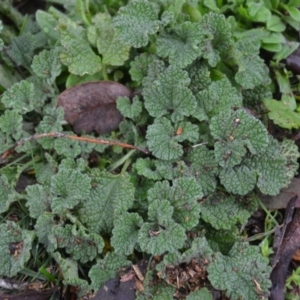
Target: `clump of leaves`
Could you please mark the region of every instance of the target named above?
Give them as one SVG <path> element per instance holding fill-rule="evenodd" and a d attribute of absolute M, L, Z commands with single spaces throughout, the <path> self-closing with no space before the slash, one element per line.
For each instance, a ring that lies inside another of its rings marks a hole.
<path fill-rule="evenodd" d="M 101 288 L 108 279 L 116 275 L 121 267 L 132 264 L 127 258 L 139 259 L 140 254 L 161 257 L 162 262 L 155 267 L 162 277 L 167 279 L 166 269 L 182 263 L 197 265 L 212 288 L 220 290 L 232 299 L 257 299 L 267 296 L 270 285 L 268 261 L 259 252 L 259 248 L 242 241 L 244 233 L 239 230 L 258 206 L 254 196 L 257 192 L 275 195 L 290 182 L 297 169 L 298 150 L 287 142 L 280 143 L 271 136 L 252 110 L 271 92 L 268 69 L 258 54 L 260 45 L 239 38 L 232 33 L 230 21 L 223 15 L 210 12 L 195 20 L 196 9 L 186 11 L 185 6 L 158 1 L 133 0 L 113 15 L 99 11 L 89 12 L 90 17 L 78 21 L 78 16 L 64 14 L 52 7 L 47 12 L 37 11 L 36 19 L 49 49 L 41 51 L 32 44 L 30 53 L 16 62 L 23 68 L 28 67 L 28 77 L 12 86 L 3 93 L 1 100 L 4 107 L 0 120 L 1 151 L 5 150 L 19 140 L 36 133 L 63 132 L 69 135 L 72 128 L 64 119 L 64 108 L 56 106 L 60 90 L 77 83 L 98 79 L 113 79 L 123 77 L 129 88 L 137 90 L 133 99 L 120 94 L 116 105 L 123 118 L 118 130 L 100 137 L 149 148 L 150 156 L 134 150 L 128 151 L 119 147 L 109 148 L 83 144 L 73 140 L 48 138 L 18 147 L 17 151 L 25 153 L 17 163 L 8 164 L 1 169 L 2 202 L 1 249 L 4 262 L 0 267 L 1 275 L 12 276 L 27 265 L 34 240 L 59 265 L 63 283 L 79 286 L 81 294 Z M 14 190 L 19 174 L 27 171 L 34 173 L 36 181 L 21 193 Z M 174 288 L 165 284 L 154 286 L 145 282 L 145 291 L 137 297 L 144 299 L 159 288 L 166 297 L 172 298 Z M 17 220 L 21 220 L 25 210 L 30 222 L 23 228 L 19 222 L 6 221 L 12 206 L 16 206 Z M 188 287 L 188 299 L 195 299 L 200 295 L 211 298 L 210 290 Z M 85 114 L 83 101 L 76 104 L 76 113 Z M 96 167 L 91 167 L 91 151 L 97 154 Z M 18 251 L 13 253 L 9 251 L 12 243 L 18 244 Z M 91 98 L 90 90 L 85 88 L 82 97 Z M 9 47 L 20 54 L 20 49 L 12 43 Z M 65 84 L 63 88 L 60 83 L 63 77 Z M 97 128 L 97 132 L 107 132 Z M 77 13 L 81 12 L 79 4 Z"/>

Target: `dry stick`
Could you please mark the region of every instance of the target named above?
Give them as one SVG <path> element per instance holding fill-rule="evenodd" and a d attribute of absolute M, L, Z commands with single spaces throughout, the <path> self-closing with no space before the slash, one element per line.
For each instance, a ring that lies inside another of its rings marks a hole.
<path fill-rule="evenodd" d="M 0 164 L 3 163 L 5 158 L 12 153 L 13 150 L 17 147 L 25 144 L 26 142 L 39 139 L 40 138 L 50 137 L 61 138 L 66 138 L 74 140 L 86 142 L 91 143 L 101 144 L 112 145 L 120 146 L 120 147 L 133 149 L 138 150 L 146 154 L 149 154 L 149 150 L 144 148 L 142 148 L 132 145 L 116 141 L 103 140 L 101 139 L 86 137 L 81 137 L 73 135 L 66 134 L 58 132 L 52 132 L 48 133 L 36 134 L 26 138 L 25 138 L 17 142 L 11 147 L 2 154 L 0 158 Z"/>

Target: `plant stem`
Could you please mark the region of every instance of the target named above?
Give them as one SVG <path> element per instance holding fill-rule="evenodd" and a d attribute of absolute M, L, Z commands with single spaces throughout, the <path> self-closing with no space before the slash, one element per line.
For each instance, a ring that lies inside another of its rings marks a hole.
<path fill-rule="evenodd" d="M 130 150 L 127 154 L 111 165 L 107 168 L 107 171 L 111 172 L 118 168 L 120 166 L 125 163 L 125 166 L 122 168 L 126 167 L 125 168 L 125 170 L 127 169 L 128 165 L 126 163 L 127 160 L 132 156 L 135 151 L 136 150 Z M 123 168 L 122 170 L 121 174 L 122 172 L 123 174 Z"/>

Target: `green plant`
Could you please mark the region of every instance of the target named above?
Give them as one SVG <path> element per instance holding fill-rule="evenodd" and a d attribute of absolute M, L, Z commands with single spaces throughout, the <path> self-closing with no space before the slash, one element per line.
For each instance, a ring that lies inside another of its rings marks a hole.
<path fill-rule="evenodd" d="M 10 45 L 2 45 L 1 57 L 9 71 L 14 64 L 26 75 L 26 79 L 19 81 L 6 90 L 1 97 L 0 136 L 2 153 L 18 141 L 31 135 L 55 132 L 70 134 L 71 128 L 64 120 L 64 109 L 55 105 L 60 90 L 78 83 L 99 79 L 122 79 L 130 87 L 138 91 L 133 99 L 119 97 L 116 106 L 124 117 L 117 131 L 100 137 L 104 139 L 117 139 L 149 150 L 149 155 L 133 150 L 81 143 L 75 140 L 50 137 L 19 145 L 15 151 L 24 155 L 2 167 L 0 181 L 1 188 L 0 263 L 0 274 L 11 277 L 22 271 L 30 259 L 34 242 L 39 244 L 50 259 L 59 265 L 63 283 L 78 286 L 81 294 L 98 289 L 124 265 L 129 265 L 142 255 L 161 256 L 162 261 L 154 267 L 162 280 L 157 285 L 149 284 L 156 279 L 150 269 L 144 293 L 138 294 L 138 299 L 146 299 L 158 290 L 171 299 L 175 288 L 167 285 L 170 267 L 195 262 L 203 269 L 205 279 L 212 288 L 222 290 L 231 299 L 258 299 L 267 297 L 270 285 L 268 259 L 260 254 L 260 248 L 245 241 L 245 232 L 240 229 L 258 206 L 255 193 L 259 191 L 265 194 L 275 195 L 290 182 L 297 170 L 299 153 L 296 146 L 290 141 L 279 142 L 269 135 L 262 122 L 253 115 L 264 97 L 271 97 L 270 80 L 267 67 L 259 56 L 260 43 L 240 38 L 233 34 L 229 20 L 220 14 L 209 12 L 196 19 L 198 9 L 186 6 L 191 1 L 159 1 L 135 0 L 120 8 L 117 14 L 98 11 L 83 0 L 77 2 L 76 13 L 66 15 L 51 6 L 48 11 L 38 11 L 36 15 L 43 51 L 37 46 L 30 30 L 15 38 Z M 33 172 L 37 183 L 27 186 L 24 192 L 18 192 L 14 189 L 21 173 Z M 188 299 L 196 299 L 198 294 L 211 298 L 207 289 L 196 291 L 190 285 Z M 96 151 L 101 162 L 94 169 L 88 164 L 91 151 Z M 113 251 L 103 251 L 105 238 L 109 238 Z M 25 229 L 21 221 L 24 215 L 31 220 Z M 13 207 L 18 222 L 8 220 Z M 17 250 L 10 251 L 12 244 Z"/>

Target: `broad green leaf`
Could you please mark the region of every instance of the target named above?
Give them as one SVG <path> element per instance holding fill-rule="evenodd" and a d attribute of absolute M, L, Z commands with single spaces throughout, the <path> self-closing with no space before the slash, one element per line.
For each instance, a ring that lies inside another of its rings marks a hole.
<path fill-rule="evenodd" d="M 231 28 L 229 22 L 225 19 L 224 15 L 218 14 L 211 12 L 204 15 L 200 21 L 199 25 L 203 32 L 207 37 L 204 41 L 204 44 L 202 50 L 202 54 L 205 59 L 207 59 L 210 66 L 215 67 L 220 60 L 220 56 L 226 53 L 233 42 L 231 34 Z"/>
<path fill-rule="evenodd" d="M 82 207 L 79 211 L 79 216 L 83 224 L 86 224 L 91 231 L 97 233 L 109 233 L 113 228 L 113 221 L 117 218 L 131 207 L 134 201 L 134 186 L 130 181 L 130 177 L 127 173 L 116 175 L 105 173 L 95 172 L 93 180 L 92 181 L 93 187 L 89 196 L 82 202 Z"/>
<path fill-rule="evenodd" d="M 292 128 L 296 128 L 296 129 L 300 127 L 300 113 L 292 111 L 281 101 L 273 100 L 274 99 L 265 98 L 263 101 L 264 104 L 269 111 L 268 116 L 273 122 L 283 128 L 292 129 Z"/>
<path fill-rule="evenodd" d="M 0 177 L 0 187 L 1 191 L 0 196 L 0 213 L 6 212 L 9 208 L 10 204 L 17 200 L 18 200 L 16 193 L 13 191 L 12 187 L 9 183 L 8 179 L 6 176 L 2 174 Z"/>
<path fill-rule="evenodd" d="M 243 108 L 235 111 L 227 111 L 221 112 L 211 119 L 210 127 L 212 136 L 218 141 L 215 144 L 215 156 L 220 166 L 225 167 L 232 167 L 239 164 L 246 153 L 246 148 L 253 154 L 259 153 L 263 152 L 268 145 L 269 140 L 267 131 L 263 124 L 258 119 L 248 114 Z"/>
<path fill-rule="evenodd" d="M 208 196 L 201 205 L 201 216 L 205 222 L 209 223 L 213 227 L 218 230 L 222 229 L 225 230 L 230 230 L 234 225 L 239 224 L 244 225 L 253 212 L 257 209 L 257 203 L 253 200 L 244 199 L 240 197 L 228 196 L 220 194 L 213 194 Z"/>
<path fill-rule="evenodd" d="M 30 185 L 26 187 L 26 194 L 27 192 L 26 199 L 26 205 L 29 209 L 30 217 L 36 219 L 40 216 L 45 212 L 51 212 L 51 206 L 52 198 L 50 194 L 50 189 L 48 185 L 42 186 L 44 185 L 37 184 L 33 185 Z"/>
<path fill-rule="evenodd" d="M 201 289 L 194 292 L 191 292 L 186 298 L 186 300 L 200 300 L 198 299 L 205 300 L 213 300 L 212 294 L 209 292 L 207 288 L 201 288 Z"/>
<path fill-rule="evenodd" d="M 22 136 L 23 130 L 22 131 L 23 123 L 23 119 L 21 115 L 19 114 L 17 110 L 5 110 L 4 114 L 0 116 L 0 127 L 1 131 L 7 134 L 12 136 L 15 140 L 19 140 Z"/>
<path fill-rule="evenodd" d="M 139 231 L 138 238 L 139 243 L 142 251 L 154 255 L 160 255 L 167 251 L 172 253 L 183 247 L 184 243 L 186 239 L 185 229 L 180 225 L 171 220 L 170 220 L 167 226 L 159 226 L 155 223 L 144 223 Z"/>
<path fill-rule="evenodd" d="M 52 233 L 57 240 L 57 244 L 58 248 L 64 248 L 67 253 L 71 255 L 74 260 L 79 261 L 83 264 L 93 260 L 97 255 L 101 253 L 104 246 L 104 242 L 101 236 L 97 234 L 93 233 L 87 234 L 84 228 L 77 229 L 75 225 L 67 225 L 65 226 L 59 226 L 53 227 Z"/>
<path fill-rule="evenodd" d="M 66 65 L 71 73 L 81 76 L 88 74 L 92 75 L 101 70 L 101 61 L 100 57 L 95 54 L 89 45 L 86 36 L 84 29 L 74 23 L 69 22 L 65 22 L 61 20 L 58 26 L 61 38 L 61 42 L 64 48 L 60 55 L 61 62 Z"/>
<path fill-rule="evenodd" d="M 271 283 L 269 279 L 271 269 L 268 265 L 268 259 L 260 254 L 260 249 L 256 246 L 251 246 L 247 243 L 236 243 L 230 251 L 228 256 L 224 256 L 220 253 L 215 253 L 216 257 L 210 264 L 207 269 L 209 279 L 214 288 L 225 291 L 228 297 L 233 300 L 245 299 L 250 300 L 257 300 L 259 297 L 257 293 L 257 284 L 259 285 L 261 294 L 267 297 L 269 293 L 268 289 L 271 287 Z"/>
<path fill-rule="evenodd" d="M 118 272 L 122 267 L 129 266 L 133 263 L 127 260 L 125 256 L 117 255 L 118 254 L 112 252 L 108 252 L 105 256 L 104 259 L 98 260 L 96 264 L 92 266 L 88 274 L 92 282 L 91 287 L 95 289 L 95 290 L 99 290 L 104 284 L 106 281 L 116 276 Z"/>
<path fill-rule="evenodd" d="M 38 54 L 39 55 L 34 56 L 31 67 L 36 76 L 43 78 L 48 79 L 50 83 L 54 83 L 56 78 L 60 75 L 61 71 L 62 71 L 61 64 L 59 57 L 59 53 L 57 49 L 52 49 L 50 50 L 44 50 Z"/>
<path fill-rule="evenodd" d="M 271 14 L 270 10 L 266 7 L 265 6 L 263 2 L 256 3 L 254 2 L 249 2 L 251 3 L 247 3 L 249 16 L 251 17 L 251 21 L 254 22 L 258 22 L 265 23 L 271 15 Z"/>
<path fill-rule="evenodd" d="M 176 25 L 169 30 L 164 31 L 158 36 L 157 43 L 157 55 L 163 58 L 169 58 L 169 63 L 175 65 L 179 67 L 185 67 L 193 62 L 197 58 L 201 56 L 203 40 L 204 40 L 204 36 L 201 31 L 201 29 L 197 23 L 186 22 L 181 24 Z"/>
<path fill-rule="evenodd" d="M 135 167 L 139 175 L 145 176 L 147 178 L 154 180 L 159 180 L 163 178 L 156 168 L 156 160 L 150 160 L 150 158 L 144 158 L 146 159 L 138 158 L 135 164 Z"/>
<path fill-rule="evenodd" d="M 35 235 L 33 231 L 22 229 L 16 223 L 9 221 L 5 223 L 0 224 L 0 275 L 9 277 L 10 278 L 14 276 L 25 267 L 26 262 L 30 259 L 31 253 L 32 243 Z"/>
<path fill-rule="evenodd" d="M 112 23 L 111 17 L 107 14 L 102 14 L 100 13 L 94 16 L 93 21 L 94 25 L 88 28 L 88 34 L 89 40 L 97 46 L 98 51 L 102 56 L 102 61 L 104 64 L 116 66 L 122 66 L 129 57 L 130 46 L 126 45 L 121 39 L 115 29 Z"/>
<path fill-rule="evenodd" d="M 2 95 L 2 97 L 1 101 L 5 106 L 7 108 L 13 108 L 15 112 L 17 112 L 21 114 L 24 114 L 33 110 L 32 100 L 35 96 L 34 85 L 26 80 L 22 80 L 14 85 Z"/>
<path fill-rule="evenodd" d="M 36 17 L 36 20 L 42 31 L 49 37 L 54 40 L 59 40 L 60 36 L 58 31 L 55 29 L 57 25 L 58 22 L 56 18 L 52 15 L 46 12 L 41 10 L 37 10 L 35 17 Z"/>
<path fill-rule="evenodd" d="M 188 75 L 188 73 L 171 65 L 161 74 L 158 79 L 153 81 L 150 85 L 144 88 L 143 94 L 145 101 L 145 106 L 151 116 L 156 117 L 160 117 L 171 113 L 171 118 L 174 122 L 182 120 L 184 116 L 188 116 L 192 115 L 196 107 L 196 100 L 191 91 L 187 86 L 190 82 Z"/>
<path fill-rule="evenodd" d="M 114 24 L 120 37 L 123 41 L 125 43 L 137 48 L 148 45 L 149 35 L 154 34 L 158 31 L 159 27 L 158 14 L 158 10 L 154 4 L 145 0 L 134 0 L 127 5 L 120 8 L 118 13 L 114 20 Z"/>
<path fill-rule="evenodd" d="M 61 168 L 57 174 L 52 176 L 51 181 L 50 192 L 53 198 L 52 199 L 51 207 L 54 212 L 59 214 L 64 213 L 67 209 L 72 209 L 81 202 L 85 202 L 88 197 L 89 197 L 91 188 L 91 180 L 88 175 L 80 173 L 78 170 L 73 170 Z"/>
<path fill-rule="evenodd" d="M 34 165 L 35 171 L 35 176 L 38 183 L 44 186 L 50 186 L 51 180 L 51 176 L 57 173 L 58 167 L 57 169 L 58 164 L 54 158 L 48 153 L 46 152 L 44 155 L 47 162 L 48 163 L 35 163 L 35 167 Z"/>
<path fill-rule="evenodd" d="M 270 80 L 268 68 L 264 63 L 264 61 L 258 56 L 260 45 L 259 41 L 256 42 L 244 40 L 239 40 L 235 46 L 235 58 L 238 65 L 238 71 L 235 76 L 236 81 L 245 89 L 252 89 L 256 86 L 264 84 L 264 85 L 269 84 L 271 80 Z"/>
<path fill-rule="evenodd" d="M 168 119 L 164 118 L 156 118 L 153 125 L 148 126 L 146 137 L 149 149 L 153 155 L 160 159 L 167 160 L 174 160 L 179 158 L 183 153 L 183 148 L 177 141 L 175 134 L 176 130 L 172 127 L 171 123 Z"/>
<path fill-rule="evenodd" d="M 233 87 L 228 79 L 225 77 L 224 79 L 217 81 L 211 83 L 208 88 L 204 90 L 199 92 L 196 96 L 198 103 L 199 109 L 204 111 L 207 116 L 211 117 L 223 111 L 233 108 L 240 108 L 242 105 L 242 99 L 241 94 L 237 92 L 236 88 Z"/>
<path fill-rule="evenodd" d="M 137 96 L 132 99 L 132 102 L 129 98 L 125 97 L 119 97 L 117 100 L 117 107 L 118 109 L 124 117 L 129 118 L 134 120 L 136 118 L 141 114 L 143 108 L 143 104 L 142 103 Z"/>
<path fill-rule="evenodd" d="M 195 148 L 190 151 L 188 155 L 187 160 L 192 163 L 190 167 L 190 171 L 195 178 L 197 182 L 201 187 L 204 195 L 206 195 L 215 191 L 217 183 L 216 178 L 218 174 L 218 164 L 214 155 L 214 151 L 210 150 L 204 145 Z"/>
<path fill-rule="evenodd" d="M 143 223 L 143 219 L 136 213 L 130 213 L 126 212 L 114 220 L 114 227 L 112 231 L 113 235 L 111 239 L 111 244 L 116 254 L 124 255 L 128 255 L 132 254 L 135 246 L 136 246 L 138 238 L 138 231 L 140 227 L 141 227 Z"/>
<path fill-rule="evenodd" d="M 252 108 L 256 111 L 261 109 L 261 104 L 263 103 L 263 99 L 266 98 L 271 98 L 272 94 L 270 85 L 259 85 L 251 89 L 243 90 L 242 92 L 243 98 L 243 102 L 244 106 L 248 108 Z"/>
<path fill-rule="evenodd" d="M 241 195 L 245 195 L 249 192 L 253 190 L 255 186 L 257 180 L 257 176 L 255 170 L 254 170 L 242 165 L 243 166 L 236 166 L 232 168 L 225 168 L 221 170 L 219 175 L 221 182 L 224 186 L 228 192 L 235 194 Z"/>
<path fill-rule="evenodd" d="M 194 178 L 181 177 L 183 178 L 174 179 L 170 188 L 168 181 L 159 182 L 155 183 L 154 187 L 148 191 L 148 200 L 150 204 L 157 200 L 163 201 L 164 200 L 168 200 L 174 209 L 173 219 L 180 224 L 187 230 L 191 229 L 197 225 L 199 221 L 200 209 L 200 205 L 197 200 L 203 196 L 201 189 Z M 149 214 L 149 219 L 153 220 Z M 166 216 L 169 214 L 165 213 Z M 168 216 L 170 218 L 172 216 Z M 171 208 L 170 213 L 171 215 Z"/>
<path fill-rule="evenodd" d="M 266 25 L 267 29 L 271 31 L 278 32 L 282 32 L 286 29 L 286 25 L 281 21 L 281 18 L 275 15 L 271 15 L 268 19 Z"/>
<path fill-rule="evenodd" d="M 54 149 L 56 150 L 57 154 L 62 155 L 66 157 L 76 158 L 77 156 L 81 154 L 81 147 L 78 141 L 72 140 L 70 139 L 60 138 L 54 140 Z M 63 132 L 66 134 L 73 134 L 73 132 Z"/>

